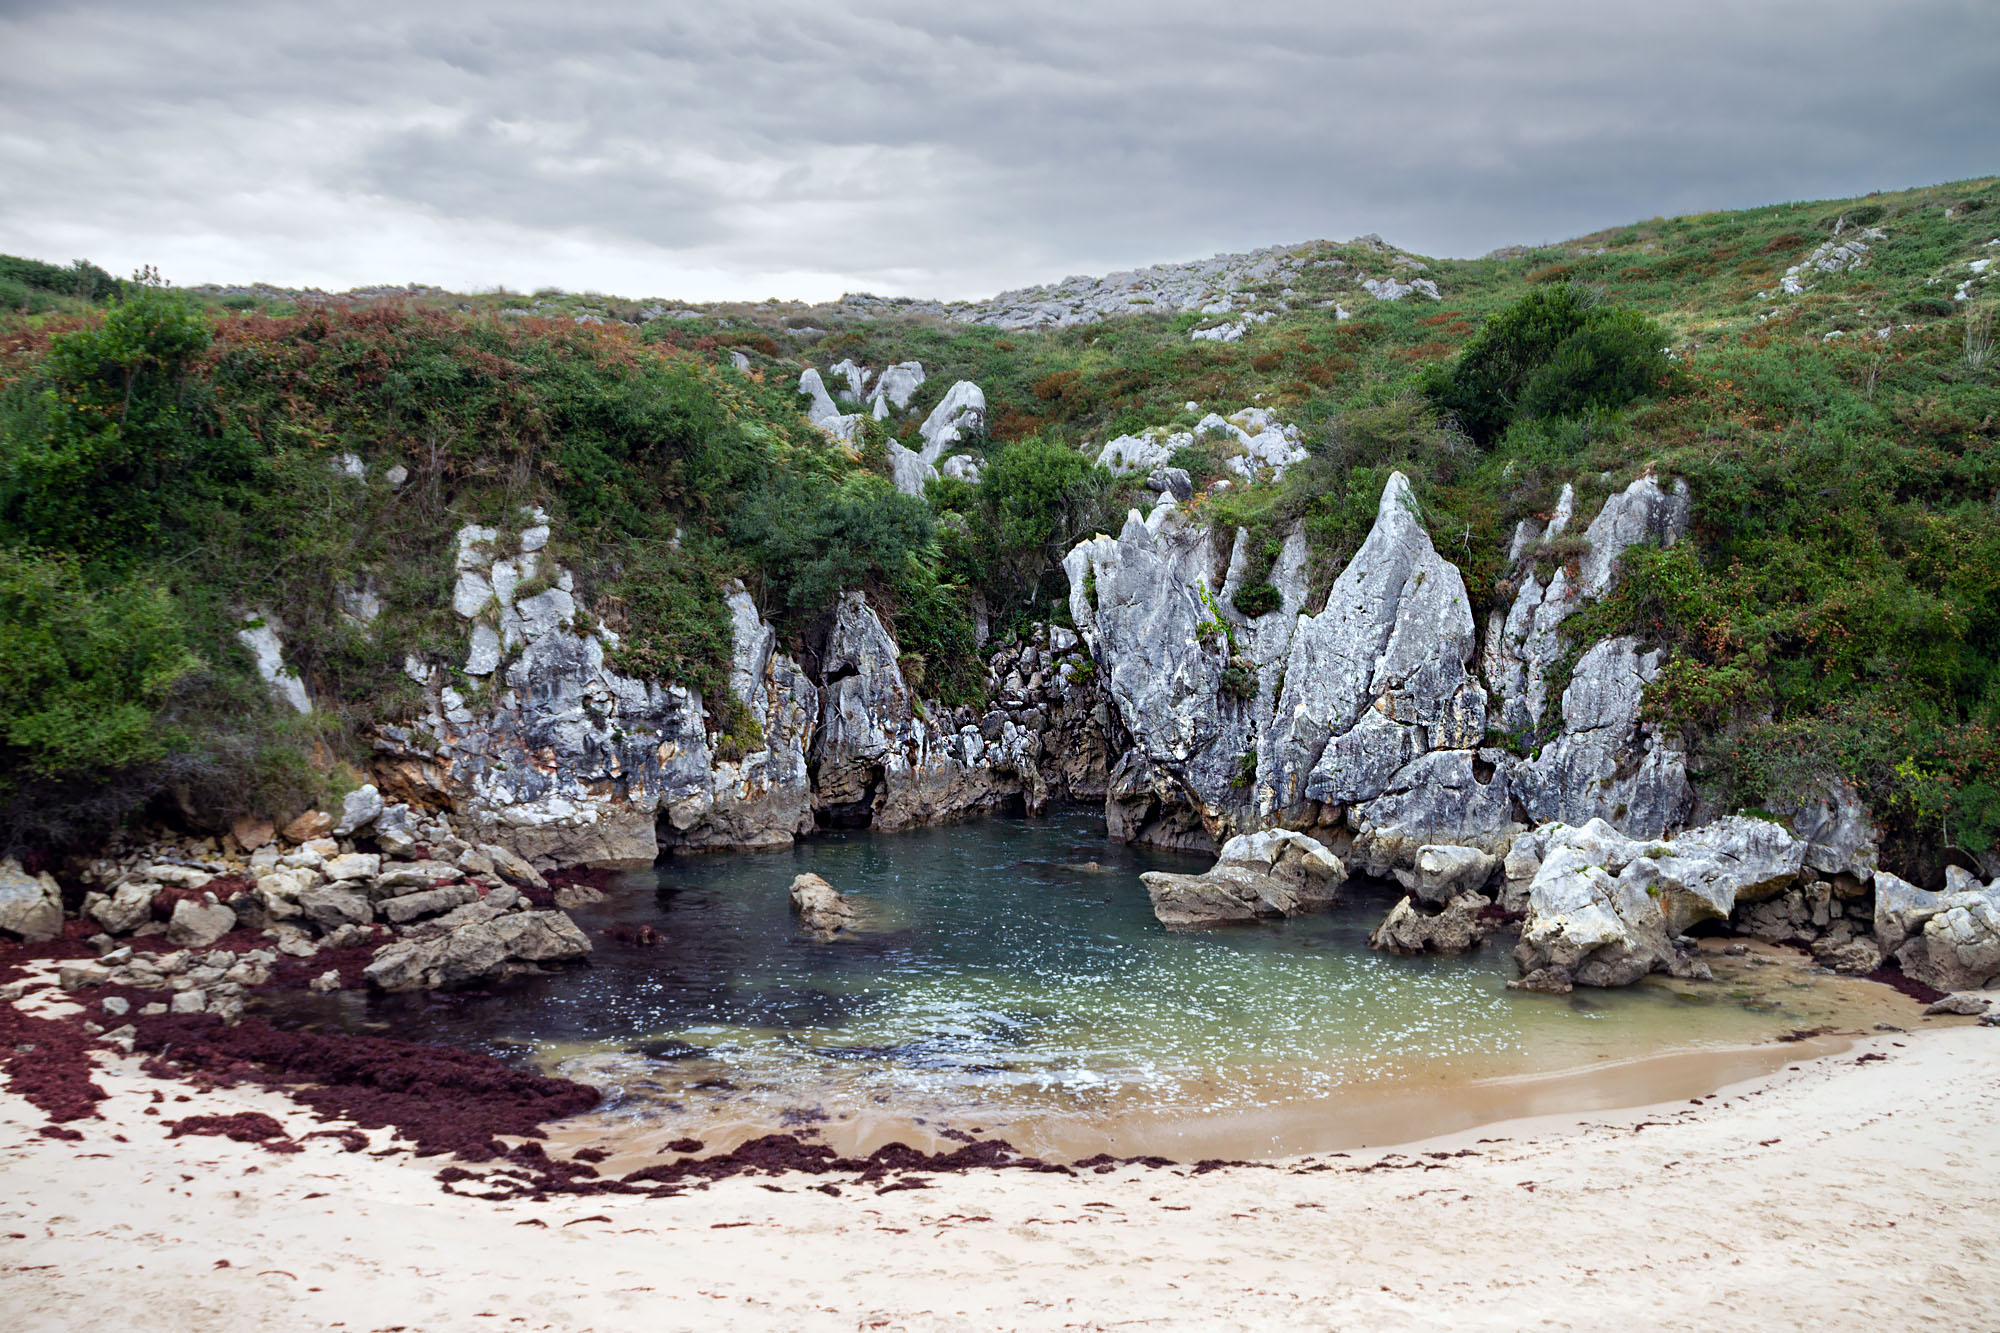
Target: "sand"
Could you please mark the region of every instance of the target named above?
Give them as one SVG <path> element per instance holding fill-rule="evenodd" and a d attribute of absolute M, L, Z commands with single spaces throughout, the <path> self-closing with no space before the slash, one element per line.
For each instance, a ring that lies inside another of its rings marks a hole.
<path fill-rule="evenodd" d="M 42 1116 L 0 1094 L 0 1305 L 10 1329 L 644 1329 L 1544 1329 L 2000 1327 L 1986 1272 L 2000 1233 L 2000 1032 L 1957 1024 L 1863 1041 L 1690 1103 L 1491 1125 L 1425 1144 L 1211 1171 L 1131 1167 L 1071 1177 L 1008 1171 L 928 1178 L 930 1187 L 885 1193 L 850 1184 L 830 1198 L 808 1177 L 735 1178 L 675 1199 L 608 1197 L 496 1204 L 444 1195 L 433 1175 L 441 1162 L 350 1154 L 324 1139 L 286 1156 L 216 1138 L 167 1138 L 160 1120 L 198 1112 L 265 1110 L 299 1134 L 319 1127 L 278 1095 L 249 1089 L 191 1092 L 111 1062 L 101 1082 L 112 1095 L 79 1144 L 39 1137 Z M 143 1114 L 155 1089 L 168 1093 L 162 1117 Z"/>

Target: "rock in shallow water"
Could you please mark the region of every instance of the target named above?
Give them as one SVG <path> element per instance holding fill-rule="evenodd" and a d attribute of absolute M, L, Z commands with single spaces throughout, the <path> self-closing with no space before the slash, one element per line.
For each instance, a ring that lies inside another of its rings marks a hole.
<path fill-rule="evenodd" d="M 1224 846 L 1215 867 L 1201 875 L 1149 872 L 1142 874 L 1156 918 L 1173 930 L 1322 911 L 1335 901 L 1347 871 L 1341 861 L 1315 840 L 1294 832 L 1271 830 L 1232 838 Z"/>
<path fill-rule="evenodd" d="M 1495 927 L 1482 915 L 1492 901 L 1479 893 L 1464 893 L 1452 899 L 1441 911 L 1425 912 L 1412 897 L 1400 900 L 1369 938 L 1369 947 L 1394 953 L 1456 955 L 1478 946 Z"/>
<path fill-rule="evenodd" d="M 827 939 L 853 924 L 854 908 L 821 876 L 810 872 L 796 876 L 790 887 L 789 898 L 791 909 L 810 932 Z"/>

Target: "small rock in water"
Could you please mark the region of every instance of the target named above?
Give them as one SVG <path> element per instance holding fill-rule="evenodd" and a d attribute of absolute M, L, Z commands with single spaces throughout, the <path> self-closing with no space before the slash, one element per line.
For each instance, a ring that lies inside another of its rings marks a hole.
<path fill-rule="evenodd" d="M 803 925 L 816 934 L 828 938 L 852 924 L 854 914 L 852 906 L 820 875 L 805 872 L 794 879 L 789 892 L 792 911 L 799 916 Z"/>
<path fill-rule="evenodd" d="M 1573 979 L 1565 968 L 1549 966 L 1536 969 L 1518 980 L 1506 983 L 1509 989 L 1551 994 L 1568 994 L 1573 988 Z"/>

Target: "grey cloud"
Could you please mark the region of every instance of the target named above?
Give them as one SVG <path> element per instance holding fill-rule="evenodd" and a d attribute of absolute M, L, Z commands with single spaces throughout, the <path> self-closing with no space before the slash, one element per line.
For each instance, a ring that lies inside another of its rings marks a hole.
<path fill-rule="evenodd" d="M 355 208 L 411 211 L 466 227 L 494 224 L 657 256 L 656 271 L 829 275 L 852 287 L 972 296 L 1021 282 L 1312 237 L 1379 231 L 1419 251 L 1466 255 L 1511 242 L 1550 240 L 1649 215 L 1909 185 L 1994 170 L 1992 125 L 2000 122 L 2000 9 L 1956 0 L 1685 1 L 1642 8 L 1590 0 L 1416 0 L 1400 5 L 1131 3 L 1126 0 L 972 6 L 773 0 L 754 6 L 331 3 L 309 6 L 107 3 L 0 10 L 0 40 L 18 53 L 0 109 L 0 175 L 29 183 L 0 201 L 0 238 L 19 248 L 90 200 L 133 207 L 177 236 L 241 225 L 229 203 L 272 181 Z M 535 256 L 499 249 L 491 260 L 517 286 L 544 280 Z M 8 148 L 8 132 L 44 143 L 39 158 Z"/>

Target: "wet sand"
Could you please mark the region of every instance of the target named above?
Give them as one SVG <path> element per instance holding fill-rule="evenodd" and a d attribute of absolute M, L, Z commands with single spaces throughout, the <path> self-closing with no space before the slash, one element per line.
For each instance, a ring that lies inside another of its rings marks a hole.
<path fill-rule="evenodd" d="M 590 1197 L 492 1204 L 442 1193 L 431 1161 L 348 1153 L 321 1139 L 283 1156 L 213 1137 L 172 1139 L 146 1110 L 164 1085 L 174 1114 L 264 1111 L 297 1136 L 320 1126 L 278 1095 L 249 1088 L 178 1092 L 119 1060 L 100 1079 L 112 1096 L 74 1144 L 40 1136 L 42 1118 L 10 1095 L 0 1096 L 0 1291 L 14 1328 L 84 1330 L 338 1327 L 414 1330 L 1272 1328 L 1867 1328 L 1891 1320 L 1952 1329 L 1994 1326 L 1983 1276 L 2000 1214 L 2000 1032 L 1927 1019 L 1932 1031 L 1868 1036 L 1842 1054 L 1801 1061 L 1715 1095 L 1621 1112 L 1493 1124 L 1417 1145 L 1213 1170 L 1121 1166 L 1063 1176 L 1004 1171 L 817 1189 L 823 1177 L 736 1177 L 676 1198 Z"/>

